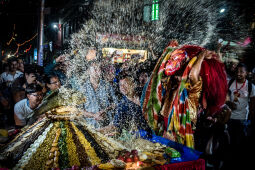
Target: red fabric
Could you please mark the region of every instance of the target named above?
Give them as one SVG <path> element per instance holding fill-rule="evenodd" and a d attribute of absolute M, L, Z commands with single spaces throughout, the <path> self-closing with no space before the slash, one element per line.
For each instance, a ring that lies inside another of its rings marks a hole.
<path fill-rule="evenodd" d="M 185 45 L 179 49 L 182 50 L 183 50 L 187 52 L 188 56 L 190 59 L 194 57 L 195 56 L 197 56 L 201 51 L 205 49 L 206 48 L 199 47 L 201 46 L 191 45 Z"/>
<path fill-rule="evenodd" d="M 186 55 L 186 52 L 182 50 L 181 50 L 178 49 L 173 52 L 172 53 L 170 58 L 167 62 L 167 63 L 165 67 L 165 75 L 170 76 L 172 75 L 182 67 L 185 62 L 186 64 L 186 62 L 188 55 Z"/>
<path fill-rule="evenodd" d="M 205 160 L 203 159 L 199 159 L 195 161 L 191 161 L 185 162 L 169 164 L 160 166 L 153 167 L 157 170 L 170 170 L 168 169 L 175 170 L 205 170 Z"/>
<path fill-rule="evenodd" d="M 207 107 L 203 102 L 205 108 L 208 110 L 211 115 L 215 114 L 216 112 L 220 111 L 222 106 L 225 102 L 226 97 L 228 88 L 226 76 L 225 68 L 224 64 L 215 59 L 205 59 L 202 64 L 200 74 L 202 78 L 203 82 L 203 90 L 202 94 L 204 100 L 205 98 Z"/>
<path fill-rule="evenodd" d="M 224 64 L 218 61 L 219 57 L 216 53 L 212 54 L 212 59 L 205 59 L 202 64 L 200 74 L 202 78 L 203 82 L 203 90 L 202 94 L 203 98 L 202 103 L 203 103 L 203 107 L 208 110 L 211 115 L 212 115 L 220 111 L 222 106 L 225 102 L 226 97 L 228 88 L 227 83 L 225 68 Z M 206 49 L 195 45 L 186 45 L 179 49 L 181 50 L 185 50 L 188 54 L 189 58 L 191 58 L 198 55 L 202 50 Z"/>
<path fill-rule="evenodd" d="M 170 58 L 167 63 L 165 67 L 165 75 L 169 76 L 173 75 L 177 71 L 186 63 L 187 63 L 187 61 L 195 56 L 196 56 L 205 48 L 200 47 L 196 45 L 185 45 L 179 49 L 177 49 L 173 52 L 172 53 Z M 174 47 L 178 46 L 178 45 L 177 41 L 171 41 L 169 44 L 169 46 Z"/>

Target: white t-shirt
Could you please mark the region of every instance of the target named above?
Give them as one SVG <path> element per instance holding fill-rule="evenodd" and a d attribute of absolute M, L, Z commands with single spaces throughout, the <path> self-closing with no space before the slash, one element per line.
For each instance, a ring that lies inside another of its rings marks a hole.
<path fill-rule="evenodd" d="M 241 89 L 237 92 L 241 95 L 238 97 L 238 101 L 234 101 L 235 98 L 234 93 L 236 90 L 236 80 L 234 80 L 229 89 L 231 92 L 230 100 L 233 102 L 237 105 L 237 109 L 236 110 L 232 110 L 231 119 L 245 120 L 248 118 L 249 108 L 248 101 L 249 103 L 248 96 L 248 80 L 245 81 L 245 84 L 242 88 L 243 83 L 237 83 L 237 89 Z M 255 87 L 252 83 L 252 89 L 250 95 L 250 97 L 254 97 L 255 95 Z"/>
<path fill-rule="evenodd" d="M 7 72 L 3 72 L 0 77 L 0 83 L 7 82 L 7 86 L 11 86 L 12 82 L 17 78 L 21 76 L 23 73 L 19 71 L 15 71 L 17 72 L 13 75 Z"/>
<path fill-rule="evenodd" d="M 25 121 L 27 121 L 27 117 L 33 112 L 32 108 L 31 110 L 27 103 L 28 99 L 24 99 L 15 104 L 14 109 L 14 116 L 15 124 L 19 126 L 25 126 L 27 122 Z"/>

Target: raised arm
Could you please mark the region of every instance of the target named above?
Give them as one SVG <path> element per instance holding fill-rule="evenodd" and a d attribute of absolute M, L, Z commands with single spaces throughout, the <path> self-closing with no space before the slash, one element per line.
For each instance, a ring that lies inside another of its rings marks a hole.
<path fill-rule="evenodd" d="M 191 84 L 194 85 L 199 79 L 199 75 L 201 68 L 202 63 L 207 53 L 207 51 L 206 50 L 202 51 L 198 56 L 198 59 L 197 60 L 193 66 L 190 72 L 189 77 L 191 81 Z"/>

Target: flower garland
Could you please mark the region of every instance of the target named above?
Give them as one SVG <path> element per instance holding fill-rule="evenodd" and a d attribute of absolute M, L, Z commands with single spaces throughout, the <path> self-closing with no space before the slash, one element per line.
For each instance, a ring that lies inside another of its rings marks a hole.
<path fill-rule="evenodd" d="M 67 131 L 65 132 L 67 132 L 67 136 L 66 141 L 68 153 L 70 165 L 73 166 L 73 165 L 80 166 L 80 164 L 78 156 L 76 147 L 73 140 L 73 136 L 71 132 L 70 133 L 70 128 L 68 126 L 68 122 L 65 122 L 65 126 Z"/>
<path fill-rule="evenodd" d="M 109 161 L 110 159 L 109 157 L 102 148 L 97 142 L 91 134 L 85 129 L 81 126 L 77 126 L 78 129 L 83 133 L 85 137 L 94 149 L 97 155 L 102 161 L 102 163 L 105 163 Z"/>
<path fill-rule="evenodd" d="M 127 148 L 122 145 L 118 142 L 111 138 L 107 137 L 100 133 L 98 133 L 94 130 L 85 125 L 84 123 L 80 121 L 79 124 L 86 130 L 90 132 L 90 134 L 101 147 L 104 151 L 106 151 L 110 159 L 115 159 L 119 154 L 119 152 Z"/>
<path fill-rule="evenodd" d="M 59 167 L 62 169 L 68 168 L 69 166 L 68 149 L 67 151 L 66 138 L 67 134 L 66 129 L 64 125 L 64 122 L 60 121 L 62 122 L 60 122 L 61 134 L 59 138 L 58 144 L 60 153 L 59 160 Z"/>
<path fill-rule="evenodd" d="M 30 128 L 25 130 L 16 136 L 7 146 L 7 147 L 4 152 L 13 152 L 13 150 L 14 150 L 22 144 L 24 140 L 26 140 L 28 135 L 34 132 L 35 130 L 40 129 L 40 127 L 44 125 L 46 122 L 46 121 L 44 118 L 42 121 L 34 123 L 34 124 L 30 126 Z"/>
<path fill-rule="evenodd" d="M 101 163 L 101 159 L 97 157 L 97 155 L 95 151 L 91 145 L 86 139 L 80 130 L 75 126 L 73 122 L 71 124 L 80 141 L 81 141 L 81 143 L 84 147 L 89 159 L 91 160 L 89 161 L 93 164 L 91 165 L 97 165 Z"/>
<path fill-rule="evenodd" d="M 18 146 L 15 150 L 11 152 L 13 156 L 13 163 L 16 164 L 21 158 L 24 154 L 25 151 L 27 151 L 39 136 L 42 135 L 42 134 L 49 125 L 50 123 L 49 121 L 45 123 L 38 127 L 38 129 L 32 131 L 29 137 L 25 138 L 21 138 L 23 139 L 19 142 L 22 142 L 22 144 Z"/>
<path fill-rule="evenodd" d="M 54 137 L 56 134 L 57 129 L 59 125 L 59 123 L 57 122 L 55 123 L 53 123 L 53 127 L 45 137 L 45 140 L 43 142 L 36 151 L 36 152 L 33 156 L 33 157 L 24 168 L 25 169 L 41 169 L 45 169 L 45 164 L 47 160 L 48 156 L 50 152 L 51 146 L 53 142 Z"/>
<path fill-rule="evenodd" d="M 35 141 L 30 147 L 24 154 L 20 160 L 19 161 L 14 168 L 15 169 L 24 169 L 27 164 L 28 164 L 30 159 L 32 158 L 35 159 L 35 153 L 37 152 L 38 148 L 39 148 L 43 145 L 44 141 L 46 138 L 46 137 L 53 126 L 52 122 L 45 130 L 42 135 L 39 136 L 37 140 L 35 140 Z"/>
<path fill-rule="evenodd" d="M 88 159 L 87 153 L 86 153 L 84 148 L 79 139 L 70 123 L 68 123 L 68 126 L 72 135 L 73 140 L 75 144 L 77 153 L 78 155 L 79 161 L 81 165 L 82 166 L 86 166 L 90 167 L 91 165 L 90 161 Z"/>
<path fill-rule="evenodd" d="M 59 154 L 58 141 L 61 133 L 61 129 L 59 128 L 57 128 L 55 139 L 54 138 L 52 145 L 50 146 L 52 146 L 49 154 L 48 159 L 46 162 L 46 164 L 45 169 L 49 169 L 53 167 L 54 168 L 58 168 L 59 166 L 58 162 L 60 153 Z"/>

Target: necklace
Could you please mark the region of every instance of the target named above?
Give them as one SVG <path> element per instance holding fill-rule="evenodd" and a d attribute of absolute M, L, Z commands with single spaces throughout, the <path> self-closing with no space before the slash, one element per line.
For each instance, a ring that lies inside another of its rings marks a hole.
<path fill-rule="evenodd" d="M 238 101 L 238 97 L 240 97 L 240 95 L 239 91 L 245 86 L 246 82 L 245 80 L 244 82 L 240 88 L 237 88 L 237 80 L 236 82 L 236 90 L 234 92 L 234 101 L 237 102 Z"/>

